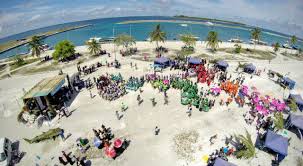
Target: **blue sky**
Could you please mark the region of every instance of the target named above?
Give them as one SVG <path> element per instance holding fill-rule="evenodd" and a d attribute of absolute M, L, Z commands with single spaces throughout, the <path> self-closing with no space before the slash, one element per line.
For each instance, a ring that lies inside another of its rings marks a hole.
<path fill-rule="evenodd" d="M 184 15 L 206 17 L 239 21 L 244 23 L 274 30 L 288 34 L 294 34 L 303 38 L 303 0 L 0 0 L 0 38 L 6 36 L 33 29 L 61 23 L 91 19 L 107 17 L 127 16 L 156 15 L 170 16 L 183 14 Z"/>

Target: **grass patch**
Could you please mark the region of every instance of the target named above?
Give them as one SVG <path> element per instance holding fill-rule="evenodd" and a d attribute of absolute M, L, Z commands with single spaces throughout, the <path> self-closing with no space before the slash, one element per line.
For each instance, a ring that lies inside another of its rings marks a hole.
<path fill-rule="evenodd" d="M 12 74 L 31 74 L 44 72 L 49 71 L 53 71 L 61 69 L 58 66 L 54 65 L 48 65 L 46 66 L 40 67 L 30 68 L 22 70 L 20 70 L 12 72 Z"/>
<path fill-rule="evenodd" d="M 240 51 L 240 53 L 235 53 L 235 48 L 219 48 L 218 51 L 227 52 L 225 53 L 234 54 L 243 54 L 248 55 L 245 57 L 261 60 L 271 60 L 275 58 L 275 54 L 273 52 L 260 50 L 247 49 L 243 48 Z"/>
<path fill-rule="evenodd" d="M 282 55 L 287 57 L 293 59 L 300 61 L 303 61 L 303 54 L 295 54 L 287 53 L 286 51 L 280 54 L 282 54 Z"/>
<path fill-rule="evenodd" d="M 10 70 L 13 70 L 26 65 L 33 63 L 40 60 L 40 58 L 32 58 L 34 59 L 29 59 L 17 62 L 18 61 L 14 61 L 14 62 L 9 64 L 10 66 Z"/>

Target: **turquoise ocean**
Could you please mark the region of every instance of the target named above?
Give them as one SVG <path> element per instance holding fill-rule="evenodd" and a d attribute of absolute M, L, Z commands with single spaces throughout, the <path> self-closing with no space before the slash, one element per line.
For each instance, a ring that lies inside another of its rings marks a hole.
<path fill-rule="evenodd" d="M 149 34 L 156 25 L 160 23 L 162 28 L 167 34 L 168 40 L 178 39 L 178 34 L 191 33 L 204 41 L 209 31 L 213 30 L 218 32 L 220 40 L 225 41 L 229 40 L 231 38 L 239 38 L 246 42 L 250 41 L 250 32 L 253 27 L 246 25 L 239 25 L 228 23 L 213 22 L 213 26 L 206 24 L 192 24 L 186 23 L 187 26 L 181 25 L 184 20 L 172 17 L 158 16 L 141 16 L 139 17 L 128 17 L 106 18 L 61 24 L 33 30 L 10 36 L 0 39 L 0 43 L 20 39 L 35 34 L 72 26 L 91 24 L 92 25 L 84 28 L 68 31 L 45 38 L 43 42 L 52 47 L 61 40 L 70 40 L 77 46 L 84 45 L 87 40 L 92 37 L 101 37 L 103 38 L 115 36 L 123 33 L 130 34 L 137 40 L 146 40 Z M 290 36 L 288 35 L 266 29 L 262 29 L 261 40 L 266 42 L 270 45 L 276 42 L 283 44 L 289 40 Z M 7 58 L 16 55 L 28 52 L 29 50 L 28 46 L 23 45 L 0 54 L 0 59 Z M 145 22 L 139 23 L 119 24 L 120 22 L 129 21 L 133 21 L 136 20 L 178 20 L 182 22 Z M 297 44 L 301 48 L 303 48 L 303 43 L 300 39 Z M 187 18 L 186 21 L 190 21 Z M 206 23 L 203 21 L 198 21 L 202 22 Z"/>

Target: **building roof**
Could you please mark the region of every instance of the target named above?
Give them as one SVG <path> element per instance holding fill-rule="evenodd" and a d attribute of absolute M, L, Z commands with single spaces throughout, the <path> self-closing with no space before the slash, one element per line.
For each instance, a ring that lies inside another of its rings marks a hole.
<path fill-rule="evenodd" d="M 277 134 L 270 130 L 268 130 L 267 133 L 265 141 L 265 146 L 270 149 L 277 153 L 281 154 L 285 156 L 288 154 L 288 140 L 287 138 L 282 136 L 282 135 Z"/>
<path fill-rule="evenodd" d="M 169 58 L 165 57 L 161 56 L 163 57 L 156 58 L 154 62 L 155 63 L 160 64 L 164 64 L 169 62 Z"/>
<path fill-rule="evenodd" d="M 302 115 L 298 115 L 292 114 L 290 116 L 290 120 L 291 124 L 302 130 L 303 130 L 303 116 Z"/>
<path fill-rule="evenodd" d="M 215 161 L 214 166 L 237 166 L 235 164 L 228 162 L 218 157 L 217 157 Z"/>
<path fill-rule="evenodd" d="M 66 75 L 56 75 L 58 76 L 50 77 L 46 78 L 42 80 L 39 82 L 26 93 L 23 97 L 23 99 L 33 98 L 35 97 L 42 96 L 46 96 L 51 93 L 52 95 L 57 92 L 60 88 L 65 82 Z"/>
<path fill-rule="evenodd" d="M 218 66 L 219 66 L 227 68 L 229 65 L 226 61 L 221 60 L 216 63 Z"/>
<path fill-rule="evenodd" d="M 291 97 L 294 101 L 295 100 L 296 103 L 302 105 L 303 105 L 303 100 L 300 94 L 290 94 L 290 99 Z"/>
<path fill-rule="evenodd" d="M 190 57 L 189 56 L 188 63 L 191 64 L 197 65 L 202 64 L 202 59 L 198 58 Z"/>

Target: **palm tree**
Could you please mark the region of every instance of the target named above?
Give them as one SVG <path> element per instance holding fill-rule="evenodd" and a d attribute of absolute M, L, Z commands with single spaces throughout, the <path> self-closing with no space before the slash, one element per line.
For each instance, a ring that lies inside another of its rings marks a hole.
<path fill-rule="evenodd" d="M 42 47 L 43 42 L 39 39 L 41 38 L 37 36 L 33 36 L 31 39 L 30 43 L 29 41 L 29 46 L 32 52 L 32 54 L 31 52 L 32 56 L 37 56 L 38 58 L 43 50 Z"/>
<path fill-rule="evenodd" d="M 159 47 L 158 42 L 162 42 L 164 43 L 166 39 L 166 33 L 163 31 L 161 31 L 160 24 L 158 24 L 154 30 L 150 33 L 150 42 L 151 42 L 155 41 L 157 46 L 158 49 Z"/>
<path fill-rule="evenodd" d="M 255 40 L 259 43 L 259 42 L 261 38 L 261 29 L 259 28 L 254 28 L 251 32 L 251 38 Z M 256 42 L 254 42 L 254 49 L 255 51 L 256 43 Z"/>
<path fill-rule="evenodd" d="M 280 47 L 280 45 L 277 41 L 274 45 L 274 50 L 275 54 L 279 49 Z"/>
<path fill-rule="evenodd" d="M 97 55 L 101 50 L 101 46 L 95 39 L 91 39 L 93 40 L 86 42 L 86 44 L 88 47 L 88 49 L 91 55 Z"/>
<path fill-rule="evenodd" d="M 276 130 L 282 130 L 284 127 L 284 123 L 283 114 L 280 112 L 278 112 L 274 114 L 274 125 Z"/>
<path fill-rule="evenodd" d="M 252 158 L 256 155 L 255 147 L 252 141 L 251 136 L 248 132 L 247 130 L 246 132 L 246 138 L 244 135 L 240 135 L 236 136 L 237 140 L 238 138 L 242 144 L 243 144 L 244 148 L 239 150 L 235 153 L 238 158 L 243 158 L 247 159 Z"/>
<path fill-rule="evenodd" d="M 219 42 L 223 42 L 222 41 L 218 39 L 218 33 L 214 31 L 210 31 L 208 34 L 207 39 L 206 37 L 207 44 L 206 46 L 211 48 L 214 53 L 218 47 L 219 49 Z"/>
<path fill-rule="evenodd" d="M 184 34 L 180 36 L 180 40 L 184 43 L 186 47 L 194 47 L 196 44 L 197 39 L 191 34 Z"/>
<path fill-rule="evenodd" d="M 292 46 L 296 44 L 297 40 L 297 38 L 294 34 L 292 37 L 291 35 L 291 41 L 290 41 Z"/>

